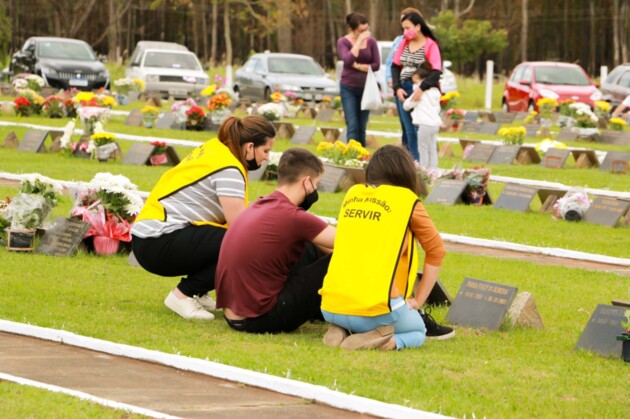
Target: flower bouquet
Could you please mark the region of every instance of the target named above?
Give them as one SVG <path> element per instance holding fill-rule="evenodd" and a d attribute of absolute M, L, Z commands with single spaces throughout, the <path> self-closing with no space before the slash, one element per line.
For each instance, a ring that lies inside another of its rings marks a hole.
<path fill-rule="evenodd" d="M 75 106 L 75 103 L 72 98 L 64 99 L 63 106 L 65 116 L 71 118 L 75 118 L 77 115 L 77 110 Z"/>
<path fill-rule="evenodd" d="M 208 110 L 210 119 L 213 124 L 220 125 L 230 114 L 229 106 L 232 104 L 232 99 L 228 93 L 224 91 L 219 91 L 211 97 L 208 102 L 206 108 Z"/>
<path fill-rule="evenodd" d="M 135 89 L 136 85 L 133 79 L 127 78 L 121 78 L 123 79 L 118 79 L 113 82 L 114 86 L 117 93 L 116 97 L 117 101 L 120 105 L 128 105 L 128 100 L 127 96 L 131 91 Z"/>
<path fill-rule="evenodd" d="M 303 101 L 297 94 L 291 91 L 286 91 L 284 94 L 287 100 L 282 103 L 285 112 L 283 113 L 288 117 L 295 118 L 298 112 Z"/>
<path fill-rule="evenodd" d="M 143 92 L 145 88 L 145 84 L 144 81 L 138 78 L 134 78 L 133 80 L 134 84 L 134 88 L 133 90 L 139 93 L 141 93 Z"/>
<path fill-rule="evenodd" d="M 623 131 L 624 128 L 627 124 L 625 120 L 620 118 L 614 117 L 609 120 L 609 125 L 612 130 L 619 131 Z"/>
<path fill-rule="evenodd" d="M 152 128 L 159 115 L 159 108 L 149 105 L 147 105 L 142 108 L 141 112 L 143 117 L 144 126 L 148 128 Z"/>
<path fill-rule="evenodd" d="M 612 107 L 609 102 L 603 101 L 595 101 L 594 104 L 594 112 L 599 118 L 603 118 L 608 119 L 610 111 Z"/>
<path fill-rule="evenodd" d="M 450 123 L 452 130 L 456 131 L 459 129 L 461 121 L 462 121 L 466 113 L 461 109 L 451 108 L 446 111 L 447 124 Z"/>
<path fill-rule="evenodd" d="M 31 115 L 33 111 L 32 103 L 29 99 L 23 96 L 21 96 L 14 99 L 14 109 L 17 116 L 24 117 Z"/>
<path fill-rule="evenodd" d="M 116 105 L 116 100 L 111 96 L 103 94 L 100 94 L 95 97 L 99 106 L 108 108 L 110 109 Z"/>
<path fill-rule="evenodd" d="M 45 86 L 45 82 L 43 78 L 37 75 L 33 74 L 26 73 L 22 73 L 15 76 L 12 84 L 15 91 L 21 94 L 20 90 L 29 89 L 35 92 L 40 92 L 43 87 Z"/>
<path fill-rule="evenodd" d="M 81 107 L 77 110 L 77 114 L 83 126 L 83 134 L 89 136 L 95 133 L 96 123 L 100 122 L 103 123 L 108 117 L 109 113 L 106 108 L 88 106 L 86 107 Z"/>
<path fill-rule="evenodd" d="M 166 164 L 168 161 L 166 154 L 167 146 L 166 142 L 162 141 L 156 141 L 158 140 L 150 142 L 154 147 L 150 157 L 150 161 L 153 166 L 157 166 L 159 165 Z"/>
<path fill-rule="evenodd" d="M 96 157 L 99 161 L 104 162 L 111 158 L 113 154 L 118 149 L 118 145 L 115 141 L 116 136 L 114 134 L 102 131 L 101 132 L 97 132 L 92 135 L 89 143 L 88 150 L 92 152 L 92 158 Z"/>
<path fill-rule="evenodd" d="M 281 119 L 283 115 L 283 110 L 282 105 L 276 103 L 270 102 L 272 103 L 267 103 L 262 105 L 258 107 L 258 113 L 263 116 L 268 120 L 272 122 L 277 121 Z"/>
<path fill-rule="evenodd" d="M 517 127 L 513 127 L 501 128 L 498 133 L 499 135 L 503 137 L 503 143 L 507 145 L 522 145 L 526 134 L 526 129 L 522 125 Z"/>
<path fill-rule="evenodd" d="M 584 215 L 584 214 L 590 207 L 591 202 L 587 195 L 583 192 L 573 191 L 566 194 L 561 198 L 557 200 L 553 207 L 556 212 L 557 218 L 569 221 L 580 221 Z"/>
<path fill-rule="evenodd" d="M 559 101 L 558 112 L 559 116 L 558 117 L 558 125 L 562 127 L 569 126 L 567 127 L 572 127 L 575 122 L 573 109 L 569 106 L 576 102 L 570 99 L 569 99 Z"/>
<path fill-rule="evenodd" d="M 189 109 L 186 112 L 187 119 L 186 124 L 187 129 L 194 129 L 199 130 L 203 129 L 205 119 L 206 115 L 202 108 L 198 106 L 194 106 Z"/>
<path fill-rule="evenodd" d="M 285 102 L 287 101 L 287 97 L 277 90 L 273 92 L 275 93 L 270 94 L 269 96 L 273 103 L 278 103 Z"/>
<path fill-rule="evenodd" d="M 91 92 L 78 92 L 72 99 L 75 105 L 75 108 L 86 107 L 99 107 L 99 104 L 95 94 Z"/>
<path fill-rule="evenodd" d="M 53 95 L 48 97 L 45 99 L 42 107 L 45 114 L 50 118 L 62 118 L 64 114 L 64 102 L 62 97 Z"/>
<path fill-rule="evenodd" d="M 555 99 L 549 98 L 541 98 L 535 103 L 538 109 L 541 125 L 544 128 L 549 128 L 551 125 L 551 119 L 555 111 L 559 104 Z"/>
<path fill-rule="evenodd" d="M 536 151 L 541 155 L 544 156 L 550 148 L 567 149 L 567 147 L 565 143 L 547 138 L 536 144 L 535 147 Z"/>
<path fill-rule="evenodd" d="M 364 167 L 367 163 L 370 154 L 360 143 L 355 140 L 350 140 L 347 145 L 338 140 L 334 143 L 332 143 L 325 141 L 320 142 L 317 147 L 317 152 L 325 159 L 324 161 L 338 166 L 355 167 Z"/>
<path fill-rule="evenodd" d="M 451 91 L 441 96 L 440 102 L 440 106 L 442 111 L 447 111 L 450 109 L 454 108 L 458 104 L 458 100 L 460 96 L 459 92 L 455 91 Z"/>
<path fill-rule="evenodd" d="M 98 173 L 84 188 L 78 195 L 70 215 L 91 225 L 84 238 L 93 237 L 94 250 L 98 254 L 112 254 L 117 252 L 121 242 L 131 242 L 131 225 L 144 203 L 137 192 L 137 186 L 129 181 L 129 179 L 121 175 L 113 175 L 109 173 Z"/>
<path fill-rule="evenodd" d="M 538 117 L 538 112 L 536 112 L 535 110 L 531 110 L 528 115 L 524 118 L 523 122 L 526 124 L 530 124 L 536 121 Z"/>
<path fill-rule="evenodd" d="M 597 116 L 593 113 L 588 105 L 583 103 L 575 103 L 569 106 L 574 110 L 576 123 L 573 129 L 577 132 L 580 137 L 589 137 L 598 134 L 597 125 L 599 120 Z"/>

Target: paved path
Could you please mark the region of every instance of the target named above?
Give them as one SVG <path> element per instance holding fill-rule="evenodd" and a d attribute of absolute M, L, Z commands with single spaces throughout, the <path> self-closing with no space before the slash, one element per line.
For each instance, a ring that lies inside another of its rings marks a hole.
<path fill-rule="evenodd" d="M 366 416 L 334 408 L 295 397 L 198 374 L 146 362 L 119 357 L 62 344 L 8 333 L 0 332 L 0 372 L 28 379 L 84 392 L 95 396 L 136 406 L 175 416 L 193 418 L 230 418 L 254 416 L 258 419 L 298 418 L 358 418 Z"/>

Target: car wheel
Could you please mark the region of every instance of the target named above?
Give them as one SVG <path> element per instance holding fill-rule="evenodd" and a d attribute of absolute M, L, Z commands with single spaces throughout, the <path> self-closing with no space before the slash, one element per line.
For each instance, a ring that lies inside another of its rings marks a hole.
<path fill-rule="evenodd" d="M 502 105 L 502 111 L 508 113 L 506 112 L 510 112 L 509 107 L 506 100 L 504 99 L 503 98 Z"/>
<path fill-rule="evenodd" d="M 271 93 L 269 87 L 265 87 L 264 94 L 264 99 L 266 102 L 270 102 L 272 101 L 270 97 Z"/>

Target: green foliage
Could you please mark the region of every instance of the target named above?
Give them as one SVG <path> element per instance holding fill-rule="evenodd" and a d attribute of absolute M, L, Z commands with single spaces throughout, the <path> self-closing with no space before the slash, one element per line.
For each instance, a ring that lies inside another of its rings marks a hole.
<path fill-rule="evenodd" d="M 54 187 L 50 184 L 42 181 L 42 180 L 38 178 L 33 181 L 27 180 L 21 182 L 20 192 L 28 194 L 35 194 L 43 196 L 46 202 L 50 207 L 54 207 L 57 202 L 58 195 L 55 191 Z"/>
<path fill-rule="evenodd" d="M 486 20 L 478 20 L 472 19 L 462 20 L 456 19 L 452 11 L 446 11 L 433 18 L 431 23 L 436 27 L 435 31 L 440 43 L 442 57 L 446 57 L 458 65 L 462 65 L 475 62 L 482 54 L 486 54 L 500 52 L 507 47 L 507 31 L 504 29 L 493 29 L 491 22 Z"/>

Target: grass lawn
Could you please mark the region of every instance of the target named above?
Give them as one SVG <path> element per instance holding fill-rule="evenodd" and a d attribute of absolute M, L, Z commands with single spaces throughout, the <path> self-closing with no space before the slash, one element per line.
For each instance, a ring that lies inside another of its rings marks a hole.
<path fill-rule="evenodd" d="M 0 318 L 60 329 L 107 340 L 196 357 L 330 387 L 348 393 L 454 416 L 521 417 L 574 416 L 627 417 L 627 388 L 628 366 L 618 359 L 609 359 L 573 349 L 595 306 L 615 298 L 630 299 L 628 277 L 565 267 L 542 266 L 527 262 L 449 253 L 439 277 L 453 296 L 466 276 L 518 287 L 533 294 L 546 327 L 544 331 L 516 328 L 491 333 L 459 327 L 455 338 L 444 342 L 428 342 L 420 349 L 385 353 L 376 351 L 344 352 L 321 344 L 326 324 L 307 324 L 295 333 L 274 336 L 241 334 L 230 330 L 219 313 L 216 321 L 205 323 L 181 319 L 161 304 L 178 279 L 153 276 L 140 268 L 129 268 L 124 257 L 101 257 L 83 254 L 70 258 L 57 258 L 34 254 L 9 253 L 0 247 Z M 482 207 L 426 205 L 440 232 L 508 241 L 538 246 L 556 247 L 629 258 L 630 232 L 627 228 L 609 228 L 590 224 L 553 221 L 549 214 L 512 212 Z M 166 168 L 122 165 L 118 162 L 102 163 L 70 157 L 60 153 L 27 153 L 0 147 L 0 171 L 15 173 L 37 172 L 56 179 L 89 181 L 97 172 L 107 171 L 129 177 L 142 190 L 149 191 Z M 558 182 L 577 187 L 606 188 L 619 191 L 630 191 L 630 177 L 598 171 L 570 168 L 554 170 L 531 166 L 494 165 L 491 174 Z M 31 391 L 12 384 L 0 383 L 0 404 L 10 417 L 39 416 L 40 390 Z M 211 137 L 210 133 L 125 127 L 122 117 L 113 117 L 107 129 L 114 132 L 202 141 Z M 312 211 L 320 215 L 336 217 L 344 194 L 321 193 Z M 395 131 L 400 129 L 396 118 L 383 116 L 373 118 L 368 129 Z M 57 395 L 43 396 L 53 412 L 61 404 L 69 406 L 60 416 L 83 414 L 83 401 L 78 407 L 57 401 Z M 67 121 L 32 117 L 20 119 L 2 114 L 0 119 L 63 127 Z M 250 188 L 250 200 L 274 189 L 273 182 L 253 182 Z M 53 214 L 66 216 L 72 206 L 71 198 L 63 197 Z M 444 169 L 461 163 L 461 150 L 455 146 L 456 157 L 440 160 Z M 496 200 L 504 185 L 492 182 L 489 193 Z M 287 140 L 277 140 L 273 151 L 282 151 L 291 145 Z M 15 195 L 16 189 L 0 187 L 0 197 Z M 576 143 L 581 146 L 599 149 L 614 149 L 600 144 Z M 447 310 L 441 307 L 432 313 L 440 322 Z M 14 128 L 0 127 L 0 141 Z M 191 149 L 177 146 L 177 151 L 182 157 Z M 26 129 L 16 127 L 15 131 L 21 139 Z M 342 126 L 338 120 L 319 126 Z M 120 140 L 124 152 L 132 143 Z M 379 138 L 379 145 L 396 142 Z M 301 118 L 296 125 L 313 123 Z M 533 203 L 535 212 L 541 203 Z"/>

